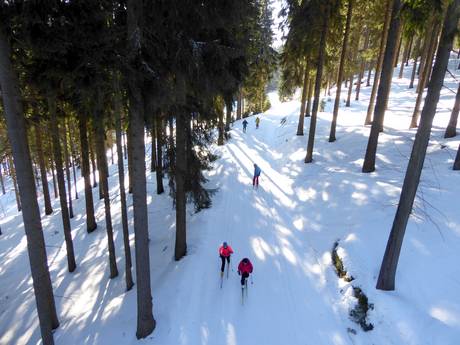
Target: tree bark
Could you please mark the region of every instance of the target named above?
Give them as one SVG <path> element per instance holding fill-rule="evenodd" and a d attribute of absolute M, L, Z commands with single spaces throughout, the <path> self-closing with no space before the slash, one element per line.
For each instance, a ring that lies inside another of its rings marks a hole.
<path fill-rule="evenodd" d="M 444 138 L 451 138 L 456 136 L 457 135 L 456 131 L 457 123 L 460 107 L 460 82 L 457 91 L 453 110 L 452 110 L 449 122 L 445 132 Z"/>
<path fill-rule="evenodd" d="M 397 48 L 394 56 L 394 60 L 393 64 L 394 68 L 396 68 L 398 63 L 400 53 L 400 49 L 402 44 L 402 33 L 403 29 L 400 25 L 400 27 L 398 31 L 397 40 L 395 41 L 399 42 L 397 44 Z"/>
<path fill-rule="evenodd" d="M 142 96 L 142 78 L 135 74 L 127 75 L 130 105 L 130 131 L 129 146 L 131 146 L 132 168 L 130 172 L 130 179 L 132 183 L 133 201 L 133 211 L 135 238 L 136 273 L 137 287 L 137 325 L 136 338 L 144 338 L 153 332 L 156 325 L 152 310 L 153 309 L 150 279 L 150 267 L 148 225 L 148 217 L 146 195 L 145 156 L 144 129 L 144 100 Z M 143 0 L 128 0 L 127 7 L 128 50 L 131 54 L 129 63 L 134 66 L 140 66 L 141 57 L 142 31 L 140 25 L 143 8 Z"/>
<path fill-rule="evenodd" d="M 444 22 L 442 35 L 438 51 L 436 57 L 432 78 L 430 82 L 427 97 L 422 112 L 420 125 L 417 131 L 406 173 L 397 210 L 381 266 L 376 288 L 382 290 L 395 290 L 395 277 L 401 249 L 406 228 L 416 194 L 423 166 L 431 131 L 432 123 L 434 117 L 450 55 L 456 31 L 458 20 L 460 16 L 460 0 L 454 0 L 449 6 Z"/>
<path fill-rule="evenodd" d="M 426 56 L 425 62 L 419 78 L 419 82 L 417 86 L 417 92 L 418 92 L 414 109 L 413 115 L 411 121 L 410 128 L 414 128 L 417 127 L 420 114 L 420 107 L 423 99 L 424 89 L 425 84 L 430 72 L 429 71 L 431 68 L 434 52 L 435 47 L 435 43 L 437 36 L 438 31 L 438 27 L 437 23 L 436 23 L 431 35 L 429 44 L 428 45 L 428 50 Z"/>
<path fill-rule="evenodd" d="M 459 145 L 456 156 L 453 167 L 453 170 L 460 170 L 460 143 Z"/>
<path fill-rule="evenodd" d="M 11 156 L 8 156 L 8 164 L 10 168 L 10 173 L 13 183 L 14 190 L 15 194 L 15 199 L 17 204 L 17 208 L 18 212 L 21 212 L 22 211 L 22 207 L 17 184 L 16 173 Z M 33 170 L 32 173 L 33 175 Z"/>
<path fill-rule="evenodd" d="M 409 88 L 413 88 L 414 87 L 414 83 L 417 67 L 417 63 L 419 51 L 420 50 L 421 40 L 420 38 L 417 39 L 416 48 L 416 55 L 414 59 L 414 62 L 412 72 L 411 79 L 410 83 Z"/>
<path fill-rule="evenodd" d="M 403 56 L 402 60 L 398 77 L 400 80 L 403 76 L 404 68 L 407 57 L 409 53 L 410 47 L 412 43 L 413 37 L 410 37 L 412 38 L 408 41 L 407 41 L 403 52 Z"/>
<path fill-rule="evenodd" d="M 237 120 L 240 120 L 242 117 L 242 96 L 241 87 L 238 92 L 237 107 Z"/>
<path fill-rule="evenodd" d="M 132 149 L 133 151 L 132 144 L 132 135 L 131 124 L 128 125 L 127 134 L 127 139 L 128 159 L 128 184 L 129 182 L 128 189 L 128 193 L 132 194 L 133 190 L 133 154 Z"/>
<path fill-rule="evenodd" d="M 392 8 L 393 0 L 387 0 L 386 9 L 382 34 L 379 50 L 379 56 L 377 62 L 371 93 L 365 121 L 365 125 L 370 125 L 372 122 L 372 116 L 374 109 L 374 105 L 375 99 L 379 85 L 381 74 L 382 66 L 386 50 L 387 39 L 390 23 L 392 16 Z M 394 36 L 393 40 L 396 38 Z"/>
<path fill-rule="evenodd" d="M 73 272 L 76 267 L 74 251 L 72 238 L 70 221 L 67 200 L 65 182 L 63 168 L 61 146 L 59 138 L 59 132 L 58 120 L 56 114 L 56 95 L 51 91 L 48 100 L 48 107 L 50 115 L 51 133 L 53 144 L 54 157 L 56 166 L 57 179 L 63 226 L 67 255 L 68 268 L 69 272 Z"/>
<path fill-rule="evenodd" d="M 69 154 L 68 150 L 67 131 L 66 121 L 64 118 L 63 123 L 63 135 L 64 155 L 65 171 L 67 182 L 68 191 L 69 207 L 69 214 L 70 218 L 74 218 L 72 203 L 72 195 L 71 178 L 69 166 Z"/>
<path fill-rule="evenodd" d="M 336 127 L 337 121 L 340 102 L 341 88 L 342 86 L 344 69 L 348 43 L 348 39 L 350 31 L 352 13 L 354 0 L 348 0 L 348 6 L 347 13 L 345 30 L 343 39 L 337 79 L 336 95 L 334 103 L 333 114 L 333 118 L 331 124 L 329 139 L 329 142 L 334 142 L 336 139 Z"/>
<path fill-rule="evenodd" d="M 48 184 L 46 168 L 44 156 L 43 151 L 42 138 L 40 126 L 40 123 L 35 124 L 35 132 L 36 146 L 38 157 L 40 168 L 40 172 L 42 183 L 43 194 L 44 196 L 45 214 L 48 215 L 52 213 L 53 211 L 51 204 L 51 202 Z"/>
<path fill-rule="evenodd" d="M 353 88 L 354 76 L 352 73 L 350 76 L 350 82 L 348 90 L 346 105 L 346 107 L 350 107 L 351 97 L 352 92 Z"/>
<path fill-rule="evenodd" d="M 74 183 L 75 195 L 75 199 L 79 199 L 78 194 L 77 181 L 75 164 L 76 158 L 75 142 L 72 133 L 75 129 L 72 125 L 69 129 L 69 134 L 71 153 L 71 163 L 73 174 Z"/>
<path fill-rule="evenodd" d="M 231 97 L 230 99 L 226 99 L 225 105 L 226 109 L 226 113 L 225 128 L 225 133 L 227 134 L 230 130 L 230 125 L 232 122 L 232 105 L 233 101 Z"/>
<path fill-rule="evenodd" d="M 2 92 L 4 114 L 6 121 L 8 135 L 17 170 L 17 175 L 21 199 L 24 206 L 23 219 L 27 242 L 29 260 L 42 339 L 43 345 L 54 345 L 52 330 L 59 326 L 55 305 L 53 291 L 49 272 L 44 238 L 31 163 L 30 151 L 27 141 L 26 125 L 22 105 L 22 99 L 18 79 L 11 62 L 11 51 L 8 40 L 3 31 L 2 25 L 0 25 L 0 85 Z"/>
<path fill-rule="evenodd" d="M 313 155 L 314 141 L 316 126 L 317 116 L 319 105 L 320 94 L 321 88 L 321 82 L 324 63 L 326 42 L 329 25 L 329 20 L 330 10 L 329 5 L 326 5 L 326 12 L 324 15 L 321 35 L 320 42 L 318 58 L 318 64 L 315 83 L 315 94 L 313 104 L 312 114 L 310 122 L 309 136 L 308 140 L 307 149 L 307 153 L 305 159 L 305 163 L 311 163 L 313 160 Z"/>
<path fill-rule="evenodd" d="M 5 195 L 6 193 L 5 189 L 3 176 L 2 169 L 2 164 L 0 161 L 0 181 L 2 190 L 2 194 Z"/>
<path fill-rule="evenodd" d="M 371 86 L 370 85 L 370 81 L 372 73 L 372 70 L 373 64 L 374 63 L 370 62 L 368 68 L 369 68 L 367 77 L 366 86 L 367 87 Z"/>
<path fill-rule="evenodd" d="M 390 26 L 389 27 L 386 46 L 382 68 L 381 79 L 379 85 L 376 103 L 374 111 L 374 117 L 369 138 L 362 170 L 362 172 L 373 172 L 375 169 L 375 160 L 379 134 L 383 125 L 385 110 L 390 90 L 393 71 L 393 62 L 396 45 L 396 38 L 399 30 L 400 22 L 400 16 L 401 0 L 394 0 Z"/>
<path fill-rule="evenodd" d="M 218 146 L 220 146 L 224 145 L 224 114 L 223 107 L 218 106 L 219 109 L 218 110 L 219 115 L 218 122 L 218 143 L 217 141 Z M 177 141 L 177 136 L 176 139 Z"/>
<path fill-rule="evenodd" d="M 414 37 L 412 36 L 410 40 L 407 55 L 406 53 L 405 66 L 407 67 L 409 63 L 410 58 L 412 51 L 413 45 L 413 41 Z"/>
<path fill-rule="evenodd" d="M 119 92 L 118 79 L 115 84 L 114 112 L 115 118 L 115 127 L 118 169 L 121 205 L 122 224 L 125 262 L 125 279 L 127 291 L 131 290 L 134 284 L 132 276 L 132 263 L 129 236 L 129 232 L 127 212 L 126 196 L 124 180 L 124 166 L 122 146 L 121 116 L 121 108 Z"/>
<path fill-rule="evenodd" d="M 189 125 L 187 120 L 188 118 L 186 111 L 179 111 L 176 117 L 176 167 L 175 171 L 176 177 L 175 176 L 176 188 L 176 230 L 175 253 L 175 261 L 179 260 L 186 255 L 187 246 L 186 243 L 186 198 L 185 183 L 188 164 L 187 164 L 186 141 L 187 143 L 186 134 L 186 126 Z"/>
<path fill-rule="evenodd" d="M 54 163 L 53 159 L 54 158 L 50 157 L 51 168 L 53 180 L 53 184 L 55 199 L 57 199 L 59 195 L 58 196 L 57 183 L 55 174 Z"/>
<path fill-rule="evenodd" d="M 157 168 L 156 172 L 157 192 L 158 195 L 164 193 L 163 178 L 163 153 L 162 151 L 164 143 L 163 136 L 164 123 L 162 117 L 155 118 L 156 126 L 157 148 Z"/>
<path fill-rule="evenodd" d="M 90 233 L 97 229 L 97 224 L 95 219 L 93 197 L 91 185 L 90 170 L 89 150 L 89 146 L 87 134 L 88 130 L 87 125 L 87 116 L 85 112 L 82 112 L 78 118 L 79 122 L 79 128 L 81 151 L 81 166 L 82 174 L 84 179 L 85 191 L 86 219 L 86 224 L 87 232 Z"/>
<path fill-rule="evenodd" d="M 357 83 L 356 90 L 356 95 L 355 100 L 358 101 L 359 99 L 360 92 L 362 80 L 364 75 L 365 67 L 366 64 L 363 58 L 360 59 L 362 60 L 361 63 L 360 70 Z M 365 39 L 364 46 L 364 50 L 367 50 L 369 46 L 369 31 L 370 30 L 366 29 Z"/>
<path fill-rule="evenodd" d="M 105 219 L 108 244 L 109 257 L 110 279 L 118 276 L 118 271 L 116 261 L 116 256 L 113 238 L 113 229 L 111 215 L 110 198 L 108 184 L 107 173 L 108 167 L 107 158 L 104 140 L 104 127 L 102 115 L 102 97 L 100 94 L 101 90 L 97 90 L 97 108 L 95 116 L 93 120 L 95 133 L 94 134 L 96 145 L 96 150 L 98 169 L 100 178 L 99 182 L 104 198 Z"/>
<path fill-rule="evenodd" d="M 301 136 L 305 135 L 304 134 L 304 119 L 305 115 L 306 101 L 308 91 L 308 87 L 309 79 L 308 81 L 309 69 L 308 62 L 307 60 L 304 70 L 304 78 L 302 91 L 301 104 L 297 131 L 296 135 Z"/>
<path fill-rule="evenodd" d="M 308 90 L 307 103 L 306 108 L 306 112 L 305 117 L 310 117 L 311 115 L 312 96 L 313 92 L 313 77 L 310 77 L 309 79 Z"/>
<path fill-rule="evenodd" d="M 91 166 L 92 170 L 93 182 L 93 188 L 97 187 L 98 185 L 96 175 L 96 168 L 95 153 L 94 151 L 93 138 L 91 134 L 88 141 L 90 153 Z"/>
<path fill-rule="evenodd" d="M 151 130 L 150 128 L 151 134 L 151 158 L 150 171 L 155 173 L 157 161 L 156 153 L 157 155 L 156 144 L 156 136 L 155 121 L 153 116 L 152 114 L 151 123 Z"/>

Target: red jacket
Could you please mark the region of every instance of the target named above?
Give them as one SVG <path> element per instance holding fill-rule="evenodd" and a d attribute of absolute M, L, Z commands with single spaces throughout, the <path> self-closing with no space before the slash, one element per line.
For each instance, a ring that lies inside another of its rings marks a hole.
<path fill-rule="evenodd" d="M 224 248 L 223 245 L 219 248 L 219 255 L 223 256 L 224 257 L 229 257 L 232 253 L 233 255 L 233 251 L 232 249 L 228 244 L 227 248 Z"/>
<path fill-rule="evenodd" d="M 241 261 L 238 266 L 238 272 L 243 273 L 248 273 L 248 274 L 253 272 L 253 267 L 251 262 L 249 260 L 246 264 L 242 261 Z"/>

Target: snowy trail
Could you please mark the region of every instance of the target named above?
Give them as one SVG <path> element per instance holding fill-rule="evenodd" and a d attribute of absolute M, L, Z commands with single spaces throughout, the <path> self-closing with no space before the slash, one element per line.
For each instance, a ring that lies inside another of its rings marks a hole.
<path fill-rule="evenodd" d="M 326 282 L 327 268 L 321 264 L 316 252 L 308 242 L 308 226 L 297 230 L 293 222 L 293 216 L 296 206 L 293 196 L 292 179 L 280 171 L 282 164 L 276 160 L 282 157 L 270 143 L 276 143 L 281 128 L 280 121 L 285 114 L 275 115 L 276 108 L 268 118 L 264 116 L 260 129 L 249 128 L 246 134 L 238 128 L 232 129 L 232 139 L 222 148 L 220 166 L 216 167 L 220 177 L 220 189 L 214 200 L 211 219 L 207 217 L 205 228 L 196 231 L 206 231 L 207 242 L 199 246 L 196 254 L 185 259 L 191 267 L 200 267 L 200 271 L 184 269 L 180 285 L 175 290 L 173 315 L 182 315 L 181 320 L 174 320 L 174 329 L 169 329 L 165 335 L 160 325 L 155 338 L 162 344 L 270 344 L 352 344 L 338 312 L 333 306 Z M 236 267 L 239 261 L 247 255 L 254 264 L 254 285 L 249 284 L 249 297 L 245 305 L 241 306 L 241 292 Z M 217 248 L 223 240 L 229 242 L 234 250 L 230 278 L 224 280 L 223 289 L 219 288 L 219 262 Z M 252 190 L 252 181 L 253 163 L 259 164 L 262 170 L 259 190 Z"/>

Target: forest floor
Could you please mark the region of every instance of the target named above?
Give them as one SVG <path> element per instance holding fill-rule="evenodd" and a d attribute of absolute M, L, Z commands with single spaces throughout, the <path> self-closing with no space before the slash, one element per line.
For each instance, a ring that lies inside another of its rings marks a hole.
<path fill-rule="evenodd" d="M 443 136 L 453 105 L 458 82 L 447 73 L 413 213 L 408 225 L 399 263 L 395 292 L 377 291 L 375 286 L 416 130 L 408 130 L 416 91 L 409 88 L 410 64 L 403 79 L 394 78 L 384 129 L 379 138 L 376 172 L 363 175 L 361 168 L 370 129 L 363 126 L 370 90 L 363 84 L 360 99 L 347 108 L 341 102 L 336 143 L 328 143 L 328 137 L 334 96 L 326 97 L 326 111 L 319 113 L 313 164 L 303 164 L 310 120 L 305 120 L 305 136 L 296 136 L 299 100 L 281 103 L 271 94 L 272 108 L 261 116 L 261 127 L 255 130 L 254 117 L 250 117 L 247 133 L 243 133 L 240 121 L 233 123 L 230 140 L 222 147 L 212 148 L 220 157 L 207 175 L 209 188 L 217 188 L 212 207 L 195 215 L 190 205 L 188 217 L 188 255 L 178 263 L 173 260 L 175 215 L 168 193 L 156 196 L 155 175 L 147 171 L 149 214 L 151 276 L 154 311 L 157 327 L 150 337 L 140 342 L 136 341 L 136 290 L 125 292 L 123 248 L 116 165 L 110 165 L 112 208 L 119 277 L 110 280 L 103 204 L 94 188 L 98 226 L 94 233 L 87 234 L 85 228 L 83 180 L 78 181 L 79 200 L 74 200 L 74 217 L 71 222 L 78 268 L 74 273 L 67 273 L 66 256 L 58 200 L 54 200 L 54 214 L 43 218 L 49 265 L 61 325 L 55 332 L 55 344 L 91 344 L 226 345 L 413 344 L 457 344 L 460 331 L 460 268 L 457 263 L 460 249 L 460 176 L 452 167 L 460 136 L 447 140 Z M 9 193 L 0 197 L 1 226 L 3 234 L 0 238 L 0 344 L 40 344 L 40 336 L 21 214 L 17 214 L 12 187 L 8 183 Z M 365 333 L 348 315 L 357 303 L 352 286 L 360 287 L 374 307 L 366 318 L 375 328 Z M 249 257 L 254 265 L 253 283 L 249 284 L 248 298 L 243 306 L 236 266 L 243 257 Z M 234 249 L 230 274 L 220 289 L 218 246 L 226 240 Z M 338 278 L 332 265 L 331 251 L 337 240 L 339 254 L 353 282 L 346 282 Z M 253 162 L 262 168 L 259 190 L 252 189 Z M 448 68 L 458 79 L 457 60 L 453 59 Z M 132 210 L 130 206 L 131 245 L 134 254 L 134 236 L 132 232 Z"/>

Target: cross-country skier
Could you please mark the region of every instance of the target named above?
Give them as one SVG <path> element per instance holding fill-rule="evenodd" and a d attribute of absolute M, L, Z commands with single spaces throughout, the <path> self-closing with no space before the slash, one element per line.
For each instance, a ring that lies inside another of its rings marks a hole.
<path fill-rule="evenodd" d="M 259 127 L 260 122 L 260 118 L 258 117 L 256 117 L 255 121 L 256 125 L 256 129 L 260 128 Z"/>
<path fill-rule="evenodd" d="M 253 266 L 249 259 L 247 258 L 243 258 L 239 264 L 238 267 L 238 274 L 241 275 L 241 282 L 242 288 L 245 284 L 245 281 L 253 271 Z"/>
<path fill-rule="evenodd" d="M 246 129 L 248 124 L 248 122 L 245 118 L 243 122 L 242 121 L 243 127 L 243 132 L 246 133 Z"/>
<path fill-rule="evenodd" d="M 225 261 L 226 259 L 229 266 L 230 262 L 230 257 L 233 252 L 232 248 L 226 243 L 228 242 L 223 242 L 219 249 L 219 254 L 222 262 L 221 267 L 221 275 L 222 277 L 224 272 L 225 266 Z"/>
<path fill-rule="evenodd" d="M 253 184 L 253 188 L 258 188 L 259 182 L 259 177 L 261 173 L 261 171 L 260 167 L 256 164 L 254 162 L 254 169 Z"/>

